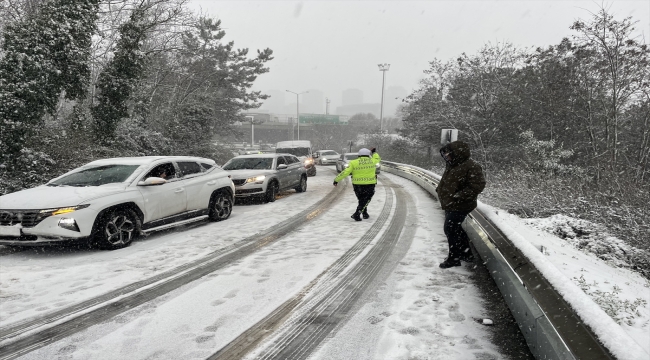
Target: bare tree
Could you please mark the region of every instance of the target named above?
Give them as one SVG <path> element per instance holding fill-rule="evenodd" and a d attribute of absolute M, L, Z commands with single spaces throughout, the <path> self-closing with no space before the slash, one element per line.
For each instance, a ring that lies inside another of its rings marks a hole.
<path fill-rule="evenodd" d="M 607 95 L 601 99 L 602 105 L 606 110 L 605 116 L 604 139 L 606 149 L 610 156 L 610 167 L 615 170 L 618 161 L 619 153 L 619 137 L 623 111 L 628 108 L 631 102 L 639 98 L 648 90 L 649 84 L 647 69 L 650 65 L 650 48 L 645 44 L 640 43 L 633 35 L 635 22 L 629 16 L 620 21 L 616 20 L 606 9 L 602 8 L 594 15 L 590 23 L 579 20 L 570 28 L 579 32 L 574 38 L 579 47 L 576 51 L 586 53 L 596 58 L 590 64 L 593 68 L 592 75 L 602 79 L 601 84 L 606 87 Z"/>

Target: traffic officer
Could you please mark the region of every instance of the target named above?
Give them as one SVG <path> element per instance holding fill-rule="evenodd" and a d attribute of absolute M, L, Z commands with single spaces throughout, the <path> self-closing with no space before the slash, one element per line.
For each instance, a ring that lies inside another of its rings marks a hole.
<path fill-rule="evenodd" d="M 363 148 L 358 151 L 359 158 L 349 161 L 349 166 L 342 171 L 334 180 L 333 185 L 337 186 L 338 182 L 351 174 L 353 187 L 356 196 L 358 200 L 358 204 L 355 212 L 351 217 L 356 221 L 361 221 L 361 214 L 365 220 L 369 218 L 367 210 L 368 205 L 374 194 L 377 181 L 376 170 L 376 165 L 382 160 L 374 147 L 370 150 Z"/>

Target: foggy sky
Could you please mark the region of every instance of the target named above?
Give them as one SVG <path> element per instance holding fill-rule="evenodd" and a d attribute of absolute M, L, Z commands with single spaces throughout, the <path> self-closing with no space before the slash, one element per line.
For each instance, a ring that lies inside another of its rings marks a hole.
<path fill-rule="evenodd" d="M 330 111 L 342 105 L 341 93 L 347 89 L 361 89 L 366 103 L 379 103 L 381 97 L 382 75 L 376 64 L 389 63 L 391 68 L 386 74 L 386 87 L 401 86 L 409 93 L 415 89 L 430 61 L 436 58 L 445 61 L 455 58 L 464 52 L 471 56 L 487 43 L 509 42 L 519 47 L 543 47 L 559 43 L 562 39 L 575 33 L 569 28 L 576 19 L 590 20 L 592 12 L 597 12 L 602 3 L 619 20 L 628 15 L 639 21 L 636 26 L 637 32 L 648 44 L 650 37 L 650 0 L 597 2 L 592 1 L 326 1 L 229 1 L 191 0 L 191 8 L 221 20 L 226 33 L 225 41 L 234 41 L 237 48 L 248 48 L 253 55 L 257 49 L 272 48 L 274 59 L 269 62 L 270 72 L 259 77 L 253 89 L 267 92 L 273 90 L 300 92 L 316 88 L 331 100 Z M 285 101 L 286 105 L 295 104 L 295 95 L 286 93 Z"/>

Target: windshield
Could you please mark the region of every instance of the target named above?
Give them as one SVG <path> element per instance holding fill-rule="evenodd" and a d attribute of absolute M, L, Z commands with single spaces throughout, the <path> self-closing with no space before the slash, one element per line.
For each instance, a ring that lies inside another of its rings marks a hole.
<path fill-rule="evenodd" d="M 99 186 L 112 183 L 120 183 L 125 181 L 140 165 L 104 165 L 85 169 L 68 175 L 51 182 L 46 185 L 51 186 L 78 186 L 82 187 L 89 186 Z"/>
<path fill-rule="evenodd" d="M 345 155 L 345 159 L 347 160 L 351 160 L 356 159 L 358 158 L 358 154 L 352 154 L 348 155 Z"/>
<path fill-rule="evenodd" d="M 286 153 L 294 155 L 299 157 L 304 156 L 309 156 L 310 154 L 310 149 L 308 148 L 302 147 L 298 147 L 296 148 L 277 148 L 275 152 L 278 153 Z"/>
<path fill-rule="evenodd" d="M 253 169 L 257 169 L 268 170 L 272 169 L 273 158 L 233 158 L 224 165 L 223 168 L 225 170 L 232 170 Z"/>
<path fill-rule="evenodd" d="M 326 156 L 334 155 L 338 155 L 339 154 L 333 151 L 325 151 L 321 153 L 321 155 Z"/>

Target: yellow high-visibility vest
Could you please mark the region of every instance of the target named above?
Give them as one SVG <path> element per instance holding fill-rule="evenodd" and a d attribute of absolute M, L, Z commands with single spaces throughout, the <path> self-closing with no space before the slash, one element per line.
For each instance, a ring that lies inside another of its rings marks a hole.
<path fill-rule="evenodd" d="M 372 157 L 361 156 L 349 162 L 349 166 L 345 169 L 336 177 L 334 181 L 339 182 L 351 174 L 352 176 L 352 183 L 356 185 L 364 185 L 375 184 L 377 183 L 376 174 L 376 166 L 381 160 L 379 154 L 375 152 Z"/>

